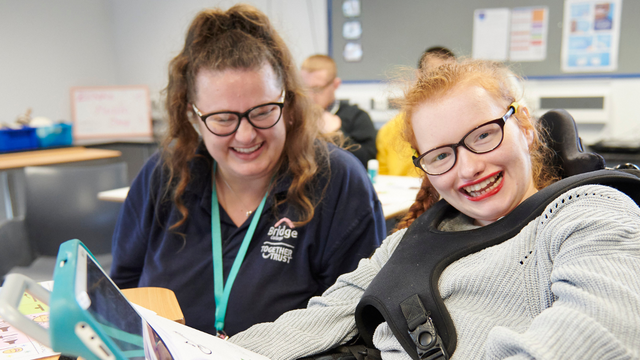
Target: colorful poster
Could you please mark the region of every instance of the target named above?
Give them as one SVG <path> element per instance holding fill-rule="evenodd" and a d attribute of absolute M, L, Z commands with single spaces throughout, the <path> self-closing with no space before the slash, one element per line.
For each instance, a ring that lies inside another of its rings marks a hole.
<path fill-rule="evenodd" d="M 565 0 L 562 54 L 562 70 L 566 72 L 616 71 L 618 63 L 618 47 L 619 43 L 622 0 Z"/>
<path fill-rule="evenodd" d="M 524 7 L 522 8 L 514 8 L 511 12 L 511 29 L 510 52 L 509 59 L 512 61 L 542 61 L 546 59 L 547 45 L 548 19 L 548 7 Z"/>

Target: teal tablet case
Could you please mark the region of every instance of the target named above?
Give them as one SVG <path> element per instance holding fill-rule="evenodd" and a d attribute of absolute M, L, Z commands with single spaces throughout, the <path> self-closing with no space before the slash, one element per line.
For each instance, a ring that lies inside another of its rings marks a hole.
<path fill-rule="evenodd" d="M 114 357 L 110 357 L 106 351 L 103 359 L 114 358 L 118 360 L 128 360 L 132 354 L 126 354 L 112 341 L 113 332 L 109 335 L 92 314 L 81 306 L 76 298 L 75 290 L 78 250 L 82 246 L 95 262 L 95 258 L 80 240 L 70 240 L 60 245 L 54 275 L 54 288 L 50 297 L 50 336 L 53 350 L 68 355 L 80 356 L 87 360 L 100 360 L 77 335 L 78 326 L 89 326 L 101 340 Z M 142 338 L 139 338 L 141 349 L 142 347 Z"/>

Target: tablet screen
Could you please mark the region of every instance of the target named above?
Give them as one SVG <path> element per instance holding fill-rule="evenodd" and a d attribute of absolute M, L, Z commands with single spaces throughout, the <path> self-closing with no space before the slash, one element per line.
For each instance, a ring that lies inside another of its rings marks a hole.
<path fill-rule="evenodd" d="M 125 355 L 127 359 L 138 360 L 152 359 L 163 360 L 173 359 L 164 343 L 153 328 L 137 313 L 111 280 L 94 261 L 82 247 L 78 254 L 78 268 L 76 280 L 76 298 L 81 307 L 85 308 L 95 319 L 99 323 L 103 330 Z M 81 268 L 85 262 L 86 278 L 82 275 Z"/>

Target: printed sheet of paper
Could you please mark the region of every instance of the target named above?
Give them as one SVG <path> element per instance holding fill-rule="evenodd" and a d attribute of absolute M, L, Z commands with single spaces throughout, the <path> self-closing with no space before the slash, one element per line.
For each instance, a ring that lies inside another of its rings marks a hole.
<path fill-rule="evenodd" d="M 548 7 L 523 7 L 511 9 L 511 26 L 510 31 L 511 35 L 509 60 L 513 61 L 542 61 L 546 59 L 547 45 L 548 21 Z"/>
<path fill-rule="evenodd" d="M 502 61 L 507 60 L 509 47 L 510 9 L 506 8 L 494 8 L 490 9 L 478 9 L 474 11 L 473 36 L 473 47 L 472 54 L 473 58 Z"/>
<path fill-rule="evenodd" d="M 36 359 L 51 356 L 58 354 L 47 347 L 43 345 L 14 328 L 7 322 L 0 318 L 0 360 L 21 360 Z M 36 299 L 29 294 L 25 293 L 19 305 L 19 311 L 30 319 L 42 325 L 43 327 L 48 328 L 49 322 L 49 307 L 45 304 Z M 46 287 L 51 285 L 40 284 Z"/>
<path fill-rule="evenodd" d="M 562 71 L 570 72 L 616 71 L 618 64 L 618 53 L 622 0 L 565 0 L 562 48 Z"/>
<path fill-rule="evenodd" d="M 139 306 L 134 306 L 140 315 L 153 327 L 164 342 L 174 358 L 179 359 L 204 360 L 208 359 L 215 360 L 219 359 L 232 360 L 269 360 L 268 358 L 241 347 L 230 342 L 209 334 L 162 317 Z"/>

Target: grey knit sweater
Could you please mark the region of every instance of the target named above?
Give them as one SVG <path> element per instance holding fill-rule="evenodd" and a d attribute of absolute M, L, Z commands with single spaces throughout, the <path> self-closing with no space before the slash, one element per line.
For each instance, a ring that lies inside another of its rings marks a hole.
<path fill-rule="evenodd" d="M 542 215 L 530 223 L 515 237 L 503 243 L 462 258 L 446 268 L 439 281 L 439 289 L 456 327 L 459 339 L 452 359 L 640 359 L 640 210 L 634 202 L 621 192 L 605 186 L 587 185 L 568 191 L 550 204 Z M 364 291 L 394 251 L 405 231 L 401 231 L 388 237 L 371 258 L 361 260 L 357 269 L 340 277 L 322 296 L 311 299 L 306 309 L 287 312 L 272 323 L 258 324 L 231 338 L 232 342 L 276 360 L 293 359 L 327 350 L 347 341 L 356 334 L 354 316 L 355 308 Z M 385 360 L 410 359 L 384 322 L 376 330 L 373 341 Z"/>

